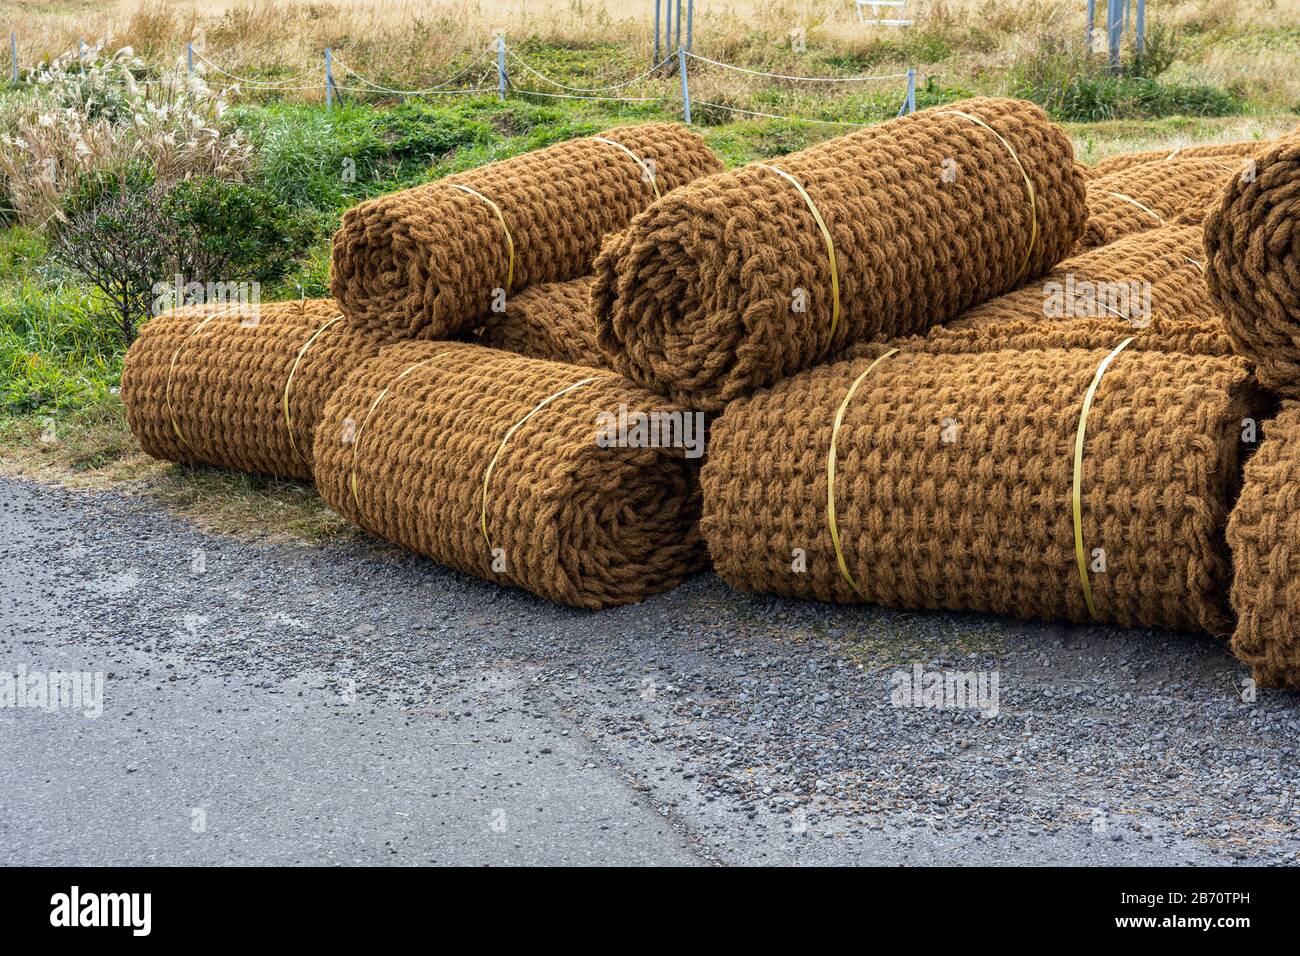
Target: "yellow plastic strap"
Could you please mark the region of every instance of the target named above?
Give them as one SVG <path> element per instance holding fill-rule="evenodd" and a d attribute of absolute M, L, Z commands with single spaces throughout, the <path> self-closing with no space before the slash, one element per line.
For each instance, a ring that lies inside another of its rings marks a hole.
<path fill-rule="evenodd" d="M 513 273 L 515 262 L 515 249 L 511 233 L 500 209 L 496 203 L 484 195 L 468 186 L 458 183 L 447 183 L 452 187 L 478 198 L 490 207 L 501 225 L 508 248 L 508 266 L 506 282 L 504 288 L 509 293 L 513 282 Z"/>
<path fill-rule="evenodd" d="M 644 160 L 623 144 L 611 139 L 601 136 L 592 136 L 593 141 L 616 147 L 621 150 L 636 162 L 643 172 L 645 178 L 652 186 L 656 199 L 662 198 L 657 184 L 654 172 Z"/>
<path fill-rule="evenodd" d="M 1018 283 L 1025 273 L 1037 243 L 1039 231 L 1037 212 L 1036 194 L 1032 181 L 1014 148 L 1007 139 L 978 117 L 959 110 L 947 110 L 941 112 L 964 118 L 986 129 L 994 135 L 1008 151 L 1021 172 L 1026 187 L 1031 216 L 1031 230 L 1030 241 L 1023 260 L 1013 280 L 1013 284 Z"/>
<path fill-rule="evenodd" d="M 178 424 L 171 398 L 173 373 L 178 358 L 182 350 L 196 334 L 200 332 L 212 320 L 233 310 L 227 308 L 212 314 L 196 325 L 176 349 L 170 361 L 165 386 L 164 403 L 175 434 L 182 444 L 188 444 Z"/>
<path fill-rule="evenodd" d="M 584 385 L 596 380 L 600 376 L 592 376 L 569 385 L 547 397 L 540 402 L 506 432 L 496 452 L 490 461 L 485 472 L 482 488 L 480 524 L 483 536 L 490 555 L 492 548 L 486 522 L 489 481 L 499 458 L 513 434 L 530 419 L 552 402 Z"/>
<path fill-rule="evenodd" d="M 1082 466 L 1087 420 L 1097 388 L 1107 368 L 1119 353 L 1133 341 L 1135 337 L 1129 337 L 1122 342 L 1101 361 L 1084 398 L 1076 436 L 1073 469 L 1072 504 L 1073 525 L 1077 564 L 1086 605 L 1090 615 L 1095 621 L 1099 619 L 1091 588 L 1083 539 L 1081 503 Z"/>
<path fill-rule="evenodd" d="M 1164 221 L 1161 216 L 1145 205 L 1129 196 L 1116 192 L 1103 191 L 1103 194 L 1112 196 L 1128 202 L 1149 215 L 1154 218 L 1158 224 L 1163 225 Z"/>
<path fill-rule="evenodd" d="M 840 314 L 840 300 L 837 261 L 832 236 L 824 219 L 810 196 L 799 181 L 789 173 L 777 167 L 768 164 L 758 163 L 757 166 L 775 172 L 791 183 L 804 199 L 822 234 L 826 246 L 830 266 L 832 295 L 832 316 L 830 326 L 830 338 L 832 345 Z"/>
<path fill-rule="evenodd" d="M 363 430 L 373 416 L 379 405 L 382 401 L 396 385 L 410 373 L 444 355 L 449 354 L 451 350 L 445 350 L 430 357 L 407 367 L 395 377 L 392 383 L 384 388 L 377 394 L 360 425 L 353 436 L 353 446 L 352 465 L 350 475 L 350 487 L 355 505 L 360 508 L 358 491 L 357 470 L 358 451 Z"/>
<path fill-rule="evenodd" d="M 859 385 L 881 361 L 897 353 L 899 349 L 893 348 L 876 358 L 852 383 L 835 416 L 830 443 L 827 464 L 828 475 L 827 482 L 827 521 L 840 573 L 858 595 L 862 596 L 861 590 L 849 570 L 844 556 L 836 518 L 835 491 L 836 461 L 838 435 L 846 411 Z"/>
<path fill-rule="evenodd" d="M 289 372 L 283 394 L 283 408 L 286 428 L 291 449 L 298 458 L 305 462 L 306 460 L 296 445 L 290 408 L 290 395 L 292 383 L 297 370 L 305 354 L 319 336 L 336 323 L 342 320 L 344 316 L 340 314 L 324 323 L 304 344 L 297 354 Z"/>

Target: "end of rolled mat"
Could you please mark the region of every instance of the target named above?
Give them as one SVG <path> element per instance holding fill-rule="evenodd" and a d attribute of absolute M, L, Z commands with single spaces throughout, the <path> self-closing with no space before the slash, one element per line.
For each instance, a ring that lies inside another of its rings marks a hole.
<path fill-rule="evenodd" d="M 478 344 L 531 357 L 595 368 L 607 368 L 608 362 L 598 345 L 590 300 L 592 277 L 587 276 L 575 280 L 532 287 L 509 299 L 504 312 L 494 314 L 485 323 L 474 340 Z"/>
<path fill-rule="evenodd" d="M 147 322 L 125 358 L 121 394 L 130 427 L 146 453 L 160 459 L 193 464 L 204 464 L 279 477 L 310 479 L 314 431 L 328 395 L 353 367 L 378 352 L 384 340 L 347 326 L 333 300 L 320 299 L 251 305 L 237 308 L 185 307 L 164 313 Z"/>
<path fill-rule="evenodd" d="M 637 216 L 624 235 L 606 245 L 596 263 L 592 299 L 600 345 L 612 366 L 638 383 L 696 409 L 719 412 L 729 401 L 831 357 L 854 342 L 918 332 L 1048 269 L 1072 249 L 1085 227 L 1087 189 L 1074 161 L 1072 142 L 1035 105 L 1011 99 L 977 98 L 869 127 L 794 154 L 697 180 Z"/>
<path fill-rule="evenodd" d="M 636 602 L 674 586 L 704 564 L 698 525 L 697 461 L 648 431 L 632 432 L 621 426 L 636 414 L 672 420 L 680 438 L 698 429 L 699 419 L 607 371 L 533 359 L 468 343 L 415 342 L 390 347 L 352 373 L 330 400 L 315 440 L 316 480 L 324 500 L 350 520 L 400 546 L 489 581 L 518 586 L 553 601 L 591 609 Z"/>
<path fill-rule="evenodd" d="M 1276 417 L 1262 423 L 1260 448 L 1246 465 L 1240 497 L 1231 513 L 1226 535 L 1234 567 L 1230 601 L 1238 619 L 1230 641 L 1234 655 L 1252 666 L 1255 679 L 1261 686 L 1300 690 L 1300 404 L 1287 401 Z"/>
<path fill-rule="evenodd" d="M 698 134 L 671 122 L 609 128 L 596 136 L 569 140 L 361 203 L 346 213 L 334 240 L 330 289 L 351 322 L 361 327 L 380 329 L 400 338 L 446 339 L 473 330 L 517 292 L 531 285 L 572 279 L 589 272 L 603 236 L 621 228 L 655 199 L 697 178 L 721 169 L 721 162 Z"/>
<path fill-rule="evenodd" d="M 1260 382 L 1286 397 L 1300 397 L 1300 270 L 1296 266 L 1300 248 L 1300 134 L 1292 134 L 1261 153 L 1247 172 L 1230 177 L 1204 219 L 1206 282 L 1210 292 L 1223 313 L 1226 331 L 1240 352 L 1255 361 Z"/>
<path fill-rule="evenodd" d="M 1243 458 L 1242 419 L 1259 415 L 1260 395 L 1243 360 L 1118 350 L 1054 350 L 968 354 L 921 354 L 890 348 L 871 358 L 814 368 L 730 406 L 715 425 L 701 483 L 705 497 L 701 527 L 720 577 L 741 589 L 836 602 L 862 601 L 912 609 L 937 608 L 1078 621 L 1094 618 L 1129 626 L 1226 633 L 1228 565 L 1223 529 Z"/>

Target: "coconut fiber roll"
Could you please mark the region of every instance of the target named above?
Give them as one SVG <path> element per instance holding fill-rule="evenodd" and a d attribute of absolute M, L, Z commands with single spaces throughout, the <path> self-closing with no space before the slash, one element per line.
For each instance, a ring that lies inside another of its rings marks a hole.
<path fill-rule="evenodd" d="M 704 564 L 698 528 L 698 468 L 682 447 L 646 447 L 647 442 L 600 442 L 600 415 L 632 412 L 683 413 L 611 372 L 534 359 L 466 343 L 414 342 L 393 346 L 357 369 L 331 399 L 315 443 L 317 485 L 326 502 L 360 526 L 405 548 L 486 580 L 517 585 L 556 602 L 592 609 L 635 602 L 673 587 Z"/>
<path fill-rule="evenodd" d="M 1185 214 L 1199 215 L 1228 180 L 1241 171 L 1241 164 L 1230 160 L 1209 158 L 1172 160 L 1155 165 L 1142 165 L 1090 180 L 1087 185 L 1089 214 L 1086 230 L 1080 244 L 1080 249 L 1094 248 L 1113 242 L 1127 235 L 1150 230 L 1166 224 Z"/>
<path fill-rule="evenodd" d="M 896 352 L 812 369 L 733 405 L 714 424 L 702 477 L 704 534 L 718 574 L 739 589 L 842 603 L 860 601 L 901 608 L 971 610 L 1016 616 L 1226 633 L 1228 564 L 1222 536 L 1242 457 L 1241 421 L 1254 413 L 1259 396 L 1243 360 L 1124 350 L 1053 350 L 955 355 Z"/>
<path fill-rule="evenodd" d="M 1185 159 L 1216 159 L 1225 161 L 1229 165 L 1234 165 L 1233 160 L 1250 157 L 1269 145 L 1267 141 L 1250 140 L 1234 142 L 1195 145 L 1169 150 L 1159 150 L 1122 153 L 1102 159 L 1092 166 L 1090 178 L 1097 178 L 1139 166 L 1158 165 L 1166 161 Z"/>
<path fill-rule="evenodd" d="M 527 356 L 596 368 L 607 368 L 609 363 L 597 345 L 595 324 L 590 305 L 591 276 L 563 282 L 533 286 L 510 298 L 504 312 L 493 314 L 483 326 L 477 340 L 479 344 Z"/>
<path fill-rule="evenodd" d="M 602 348 L 616 369 L 656 392 L 705 411 L 717 411 L 731 400 L 821 361 L 857 341 L 916 333 L 1046 272 L 1070 251 L 1082 234 L 1086 215 L 1084 180 L 1075 167 L 1070 140 L 1036 106 L 1017 100 L 983 98 L 923 111 L 840 137 L 774 161 L 704 178 L 664 198 L 638 217 L 624 234 L 607 242 L 596 265 L 592 299 Z"/>
<path fill-rule="evenodd" d="M 969 352 L 1058 348 L 1112 348 L 1132 336 L 1131 349 L 1223 356 L 1236 352 L 1225 330 L 1222 316 L 1205 287 L 1201 227 L 1181 220 L 1069 258 L 1040 281 L 984 303 L 922 338 L 910 339 L 906 348 L 934 352 Z M 848 357 L 878 356 L 887 346 L 878 344 L 849 350 Z"/>
<path fill-rule="evenodd" d="M 1287 397 L 1300 397 L 1300 135 L 1281 140 L 1257 159 L 1253 176 L 1233 176 L 1206 217 L 1204 232 L 1208 288 L 1224 314 L 1226 328 L 1241 353 L 1255 360 L 1260 381 Z"/>
<path fill-rule="evenodd" d="M 329 396 L 353 368 L 379 352 L 382 339 L 348 326 L 332 299 L 252 305 L 242 309 L 182 308 L 149 320 L 126 356 L 121 391 L 130 426 L 146 453 L 169 461 L 206 464 L 260 474 L 311 480 L 314 431 Z"/>
<path fill-rule="evenodd" d="M 1300 690 L 1300 403 L 1286 402 L 1276 418 L 1263 423 L 1263 442 L 1246 467 L 1242 493 L 1233 510 L 1227 532 L 1234 571 L 1231 593 L 1232 607 L 1238 618 L 1231 645 L 1236 656 L 1252 665 L 1255 681 L 1264 686 Z"/>
<path fill-rule="evenodd" d="M 351 321 L 363 328 L 379 329 L 402 338 L 446 338 L 475 328 L 505 296 L 535 284 L 573 279 L 589 272 L 604 235 L 619 230 L 660 195 L 722 168 L 719 160 L 699 136 L 678 124 L 659 123 L 610 129 L 597 136 L 568 141 L 362 203 L 345 213 L 333 247 L 332 292 Z"/>

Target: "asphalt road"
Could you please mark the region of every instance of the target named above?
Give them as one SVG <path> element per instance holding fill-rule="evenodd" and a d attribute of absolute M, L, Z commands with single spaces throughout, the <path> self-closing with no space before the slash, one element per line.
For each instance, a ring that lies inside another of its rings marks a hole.
<path fill-rule="evenodd" d="M 203 533 L 145 500 L 0 480 L 0 676 L 72 671 L 103 674 L 102 714 L 89 695 L 73 707 L 0 707 L 0 771 L 13 785 L 0 802 L 0 864 L 431 864 L 1024 863 L 1145 864 L 1300 863 L 1299 696 L 1267 691 L 1242 701 L 1243 668 L 1212 638 L 1006 621 L 977 615 L 916 614 L 765 599 L 733 592 L 709 573 L 640 606 L 590 614 L 478 581 L 373 542 L 253 543 Z M 997 709 L 900 707 L 895 684 L 919 662 L 924 672 L 956 670 L 998 679 Z"/>

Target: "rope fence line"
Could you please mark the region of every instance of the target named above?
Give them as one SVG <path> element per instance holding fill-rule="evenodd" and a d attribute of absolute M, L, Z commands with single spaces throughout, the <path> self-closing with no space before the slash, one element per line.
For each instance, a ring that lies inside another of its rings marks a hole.
<path fill-rule="evenodd" d="M 837 77 L 798 76 L 749 68 L 699 55 L 681 46 L 647 70 L 627 80 L 596 87 L 583 87 L 567 84 L 537 69 L 506 43 L 504 35 L 500 34 L 455 75 L 440 84 L 418 89 L 400 89 L 377 83 L 354 70 L 331 49 L 325 49 L 323 83 L 299 84 L 308 74 L 307 70 L 284 80 L 261 80 L 232 73 L 190 44 L 186 45 L 185 58 L 189 76 L 201 72 L 195 61 L 251 91 L 274 93 L 324 91 L 327 110 L 343 92 L 357 95 L 412 96 L 460 95 L 485 96 L 494 93 L 503 101 L 508 90 L 520 95 L 546 98 L 631 103 L 668 103 L 676 99 L 669 93 L 651 96 L 611 95 L 654 79 L 674 81 L 680 86 L 680 108 L 685 123 L 691 124 L 691 104 L 757 118 L 860 128 L 868 123 L 781 115 L 691 98 L 687 60 L 733 72 L 792 83 L 845 84 L 906 80 L 906 92 L 898 116 L 916 111 L 916 69 L 890 74 Z M 478 85 L 462 88 L 448 88 L 482 66 L 484 75 L 493 70 L 483 63 L 495 54 L 496 86 Z M 561 92 L 551 92 L 516 86 L 507 70 L 507 60 L 523 72 Z M 10 33 L 11 83 L 20 84 L 17 36 Z M 350 84 L 338 84 L 333 73 L 337 65 Z M 676 71 L 664 71 L 676 60 Z"/>
<path fill-rule="evenodd" d="M 726 69 L 749 74 L 791 81 L 836 83 L 873 81 L 895 79 L 902 79 L 908 77 L 908 72 L 882 75 L 839 77 L 812 77 L 781 74 L 757 70 L 718 61 L 693 53 L 688 50 L 682 50 L 685 56 L 692 59 Z"/>
<path fill-rule="evenodd" d="M 374 83 L 351 68 L 334 53 L 331 58 L 333 63 L 341 66 L 343 70 L 372 91 L 400 95 L 421 95 L 480 92 L 493 92 L 490 88 L 482 87 L 454 90 L 445 89 L 463 78 L 489 55 L 492 49 L 486 49 L 457 74 L 443 83 L 417 90 L 400 90 L 387 87 Z M 335 89 L 349 89 L 336 84 Z M 350 88 L 355 91 L 360 88 Z"/>

